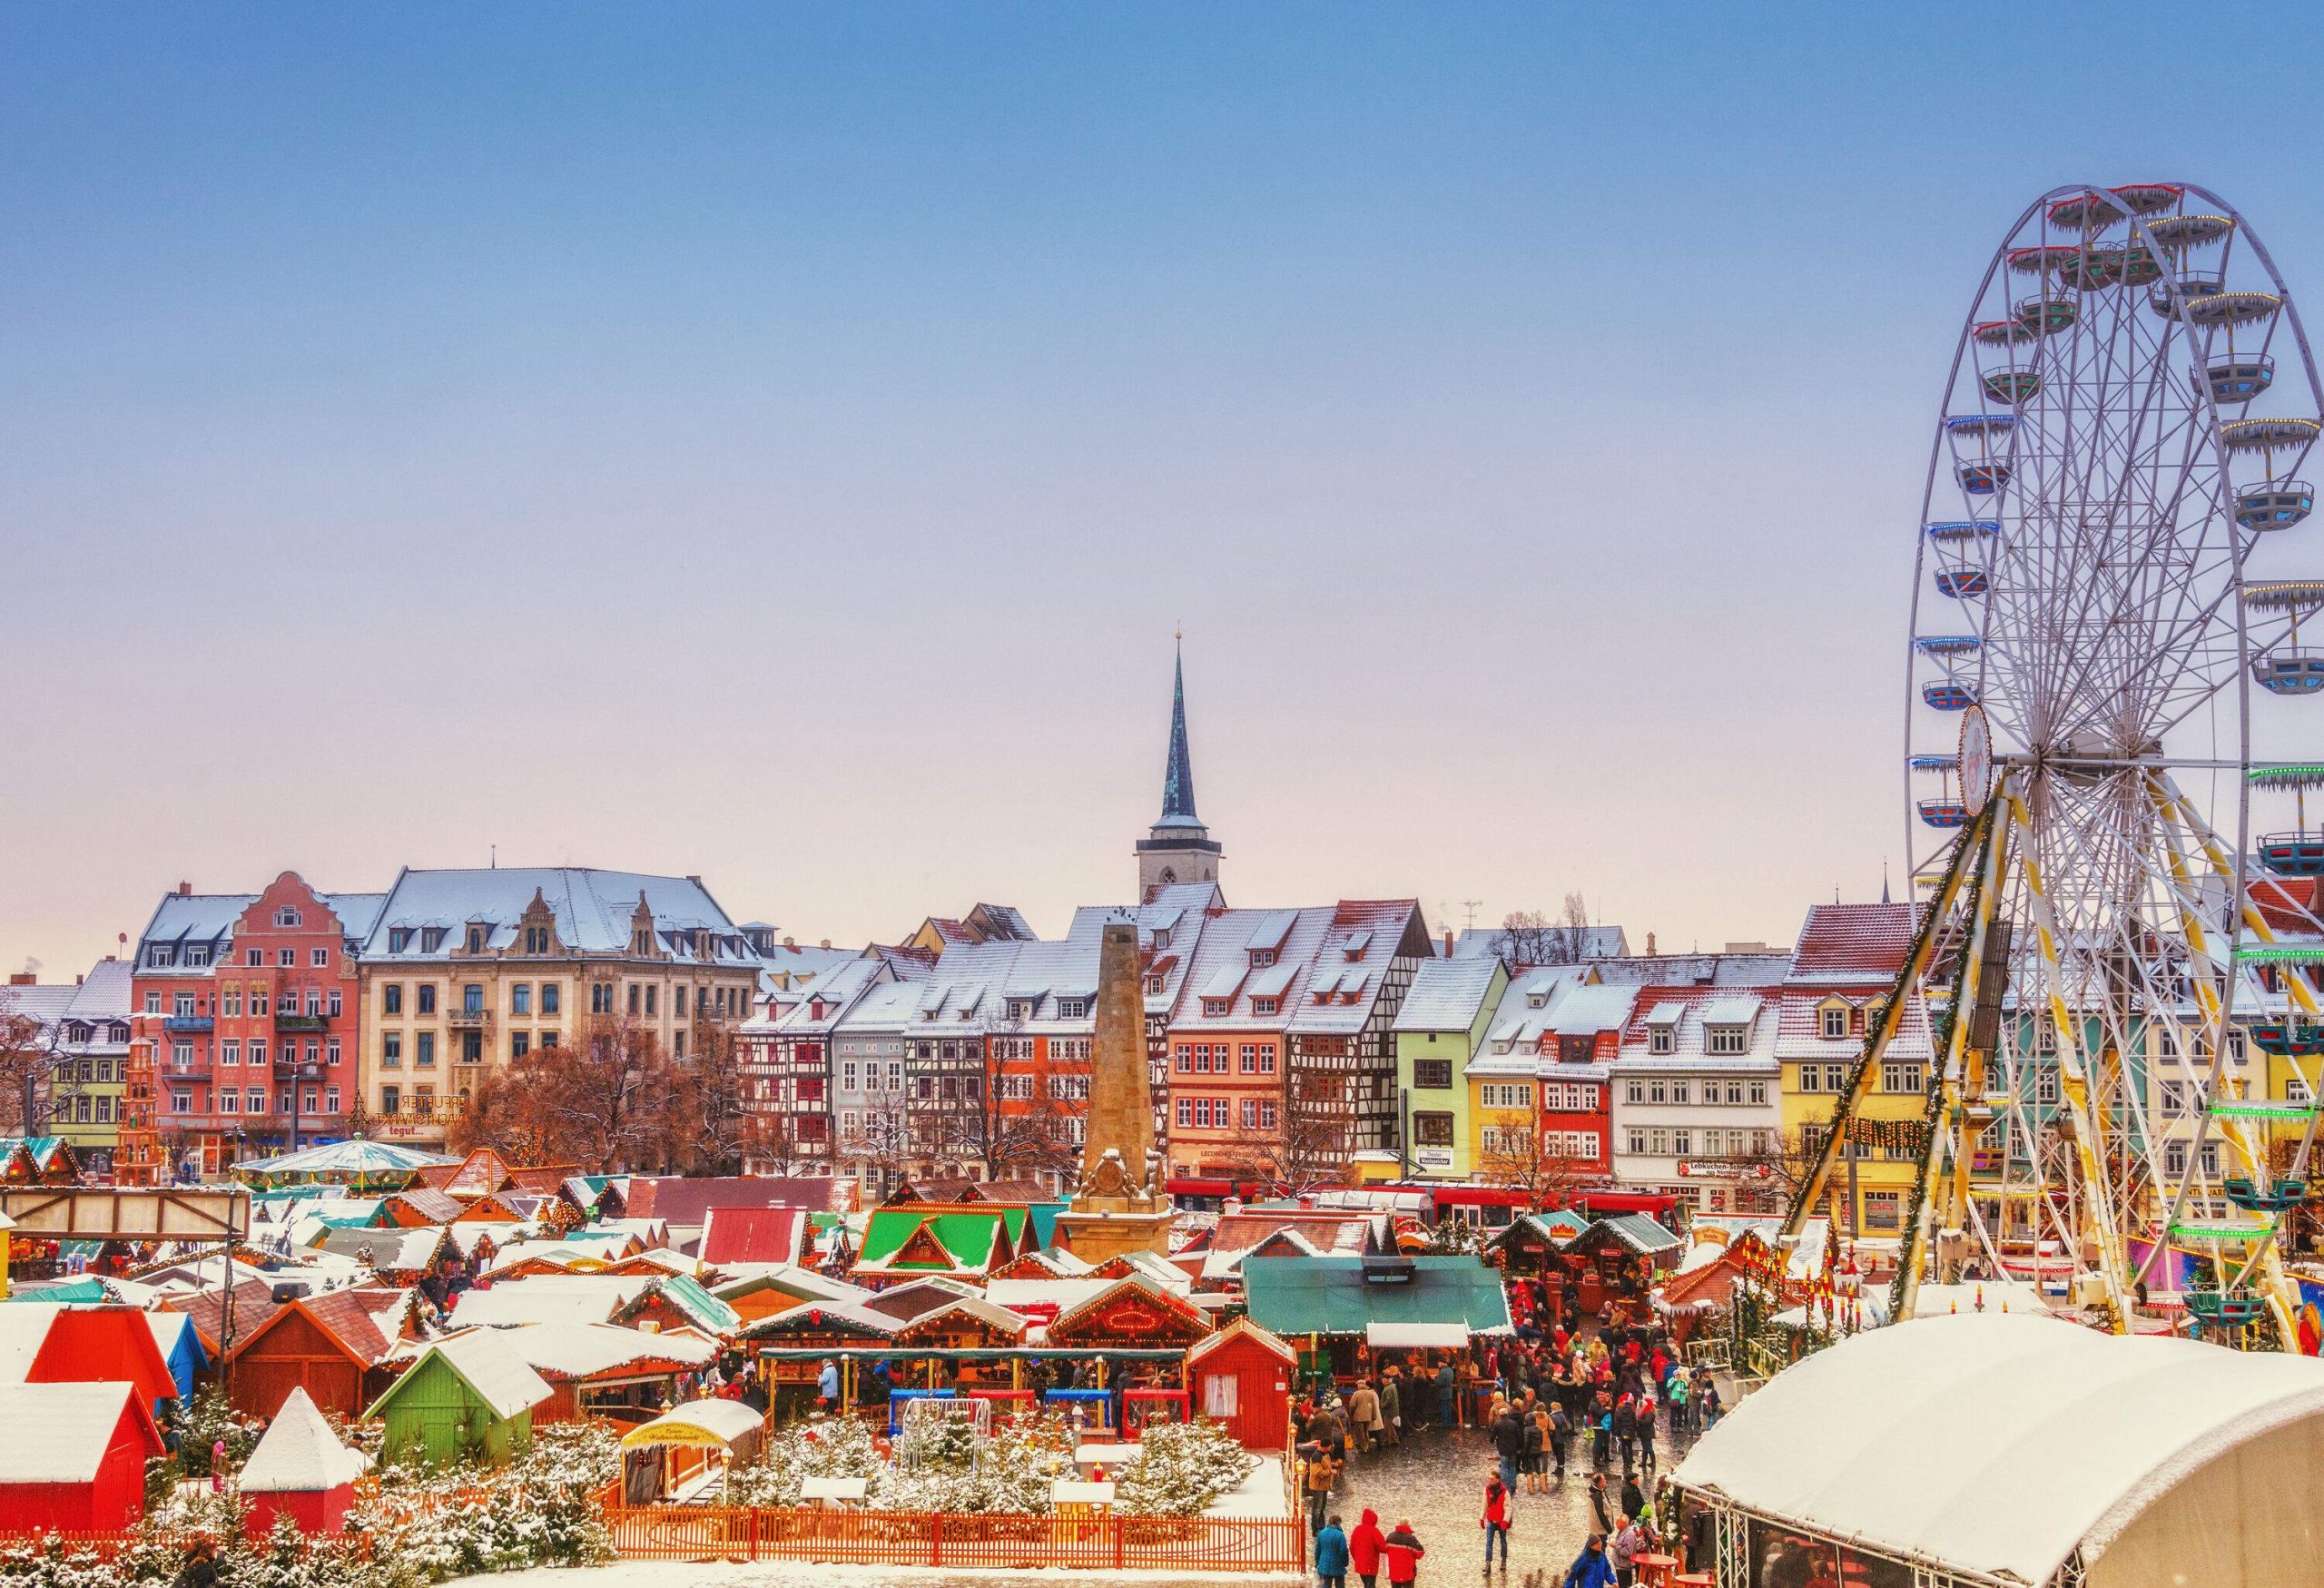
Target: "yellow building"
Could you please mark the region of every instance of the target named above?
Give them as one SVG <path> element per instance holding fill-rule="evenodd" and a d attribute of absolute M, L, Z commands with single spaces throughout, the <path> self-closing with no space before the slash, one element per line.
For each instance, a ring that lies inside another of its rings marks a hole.
<path fill-rule="evenodd" d="M 492 1070 L 537 1050 L 569 1045 L 592 1019 L 632 1023 L 652 1033 L 675 1060 L 698 1052 L 709 1031 L 729 1031 L 751 1014 L 761 963 L 753 948 L 697 880 L 569 868 L 404 871 L 389 894 L 359 962 L 363 1011 L 359 1081 L 371 1135 L 427 1144 L 442 1140 L 479 1080 Z"/>

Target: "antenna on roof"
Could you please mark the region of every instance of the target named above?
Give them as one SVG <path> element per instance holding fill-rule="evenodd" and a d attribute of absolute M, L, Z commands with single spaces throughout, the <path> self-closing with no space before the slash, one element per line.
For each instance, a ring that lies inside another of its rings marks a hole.
<path fill-rule="evenodd" d="M 1464 913 L 1464 926 L 1468 929 L 1474 929 L 1477 912 L 1482 902 L 1478 900 L 1471 899 L 1461 902 Z"/>
<path fill-rule="evenodd" d="M 488 863 L 489 869 L 497 869 L 497 842 L 489 846 L 489 860 Z"/>

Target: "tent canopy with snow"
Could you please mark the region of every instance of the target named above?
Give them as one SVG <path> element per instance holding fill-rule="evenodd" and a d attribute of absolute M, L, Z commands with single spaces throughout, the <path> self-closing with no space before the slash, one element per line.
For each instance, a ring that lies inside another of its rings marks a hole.
<path fill-rule="evenodd" d="M 354 1483 L 370 1465 L 370 1457 L 340 1443 L 320 1411 L 303 1388 L 291 1389 L 238 1476 L 238 1487 L 248 1503 L 245 1526 L 252 1537 L 263 1536 L 279 1514 L 287 1514 L 306 1533 L 337 1531 L 351 1504 Z"/>
<path fill-rule="evenodd" d="M 2085 1584 L 2087 1588 L 2255 1588 L 2317 1580 L 2312 1475 L 2324 1469 L 2324 1361 L 2289 1355 L 2242 1353 L 2182 1338 L 2112 1336 L 2043 1317 L 1990 1312 L 1935 1317 L 1867 1332 L 1805 1359 L 1772 1380 L 1708 1432 L 1673 1477 L 1690 1500 L 1709 1506 L 1728 1547 L 1748 1553 L 1768 1581 L 1779 1573 L 1769 1553 L 1817 1552 L 1827 1563 L 1836 1545 L 1860 1558 L 1867 1583 L 1913 1582 L 1915 1568 L 1951 1584 Z"/>

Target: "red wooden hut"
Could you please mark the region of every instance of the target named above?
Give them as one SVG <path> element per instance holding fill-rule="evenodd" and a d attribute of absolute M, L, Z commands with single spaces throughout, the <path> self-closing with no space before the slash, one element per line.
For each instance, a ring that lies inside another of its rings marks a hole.
<path fill-rule="evenodd" d="M 231 1402 L 243 1415 L 263 1418 L 275 1415 L 294 1392 L 303 1389 L 320 1407 L 344 1417 L 358 1417 L 393 1376 L 379 1366 L 403 1333 L 410 1293 L 393 1289 L 346 1289 L 291 1301 L 236 1343 L 232 1352 Z"/>
<path fill-rule="evenodd" d="M 24 1377 L 27 1384 L 126 1383 L 136 1386 L 143 1405 L 149 1413 L 161 1402 L 177 1397 L 179 1387 L 141 1310 L 126 1307 L 58 1308 Z"/>
<path fill-rule="evenodd" d="M 371 1463 L 368 1456 L 341 1444 L 304 1388 L 292 1388 L 236 1480 L 246 1503 L 245 1527 L 251 1539 L 261 1538 L 270 1532 L 278 1514 L 288 1514 L 304 1533 L 339 1532 L 353 1499 L 353 1484 Z"/>
<path fill-rule="evenodd" d="M 1289 1426 L 1291 1387 L 1298 1356 L 1295 1348 L 1279 1336 L 1245 1318 L 1240 1318 L 1196 1343 L 1187 1351 L 1187 1365 L 1194 1408 L 1198 1414 L 1226 1425 L 1246 1449 L 1280 1453 L 1285 1447 Z"/>
<path fill-rule="evenodd" d="M 136 1386 L 127 1382 L 0 1385 L 0 1426 L 8 1432 L 0 1441 L 0 1533 L 37 1534 L 54 1530 L 110 1532 L 133 1527 L 143 1505 L 145 1463 L 163 1453 L 163 1445 Z"/>

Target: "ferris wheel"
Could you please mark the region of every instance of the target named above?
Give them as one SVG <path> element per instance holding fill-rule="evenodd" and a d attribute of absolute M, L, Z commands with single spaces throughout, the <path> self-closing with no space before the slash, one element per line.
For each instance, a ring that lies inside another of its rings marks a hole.
<path fill-rule="evenodd" d="M 1914 574 L 1905 766 L 1915 887 L 1927 907 L 1905 980 L 1926 989 L 1936 1033 L 1922 1167 L 1892 1299 L 1905 1316 L 1923 1276 L 2008 1275 L 2065 1289 L 2119 1330 L 2179 1317 L 2247 1343 L 2299 1341 L 2300 1294 L 2283 1264 L 2286 1218 L 2306 1200 L 2324 1033 L 2318 988 L 2324 976 L 2324 833 L 2309 828 L 2305 800 L 2324 772 L 2300 751 L 2315 740 L 2324 684 L 2324 579 L 2296 576 L 2315 491 L 2299 477 L 2320 431 L 2318 373 L 2291 300 L 2258 236 L 2230 205 L 2192 185 L 2060 188 L 2027 208 L 1994 254 L 1961 335 L 1932 452 Z M 1887 1031 L 1875 1031 L 1840 1115 L 1859 1100 Z"/>

